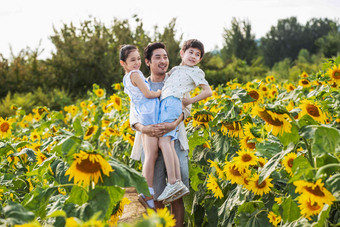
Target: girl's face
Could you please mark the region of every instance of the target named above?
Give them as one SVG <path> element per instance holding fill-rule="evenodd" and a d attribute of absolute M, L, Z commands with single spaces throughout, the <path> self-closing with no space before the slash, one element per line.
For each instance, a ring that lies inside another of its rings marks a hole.
<path fill-rule="evenodd" d="M 201 51 L 197 48 L 193 48 L 191 47 L 184 52 L 181 50 L 180 54 L 182 59 L 182 64 L 185 65 L 190 66 L 194 66 L 200 62 L 201 60 Z"/>
<path fill-rule="evenodd" d="M 133 50 L 128 56 L 125 62 L 123 61 L 121 61 L 121 64 L 127 73 L 133 70 L 139 70 L 141 65 L 141 58 L 139 53 L 138 50 Z"/>

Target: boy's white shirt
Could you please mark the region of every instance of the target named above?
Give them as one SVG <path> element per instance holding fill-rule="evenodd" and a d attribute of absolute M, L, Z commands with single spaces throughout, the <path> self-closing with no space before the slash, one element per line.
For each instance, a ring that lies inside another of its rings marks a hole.
<path fill-rule="evenodd" d="M 140 160 L 142 151 L 143 151 L 141 133 L 134 128 L 135 123 L 139 123 L 137 119 L 133 104 L 131 102 L 130 105 L 130 126 L 132 129 L 136 131 L 134 142 L 130 158 L 137 160 Z M 178 135 L 178 139 L 180 143 L 182 149 L 187 150 L 189 149 L 187 134 L 185 128 L 184 121 L 182 121 L 178 126 L 177 131 Z M 183 108 L 184 119 L 190 116 L 191 106 L 193 105 L 188 105 L 184 110 Z M 186 98 L 190 98 L 190 95 L 191 94 L 187 93 L 183 96 Z M 164 80 L 165 81 L 170 77 L 167 73 Z M 146 79 L 149 81 L 150 77 Z"/>

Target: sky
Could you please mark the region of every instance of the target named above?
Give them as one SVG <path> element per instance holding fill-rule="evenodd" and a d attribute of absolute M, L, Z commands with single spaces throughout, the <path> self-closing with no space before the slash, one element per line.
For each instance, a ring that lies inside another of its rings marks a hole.
<path fill-rule="evenodd" d="M 293 16 L 297 17 L 299 23 L 304 24 L 312 18 L 326 18 L 339 21 L 340 15 L 340 0 L 201 0 L 172 0 L 168 1 L 152 0 L 125 0 L 121 1 L 115 0 L 53 0 L 0 0 L 0 52 L 7 60 L 11 55 L 11 50 L 15 57 L 20 50 L 28 48 L 40 50 L 39 59 L 49 58 L 54 50 L 53 45 L 49 37 L 54 34 L 53 27 L 57 29 L 72 22 L 75 26 L 90 18 L 95 18 L 106 25 L 110 25 L 116 17 L 118 20 L 128 19 L 133 27 L 133 17 L 135 13 L 143 22 L 145 31 L 152 35 L 154 26 L 158 26 L 160 31 L 169 24 L 172 19 L 176 18 L 177 35 L 183 34 L 183 40 L 194 38 L 201 40 L 204 44 L 206 52 L 223 47 L 223 37 L 224 29 L 230 29 L 232 18 L 249 21 L 252 27 L 252 32 L 258 40 L 270 30 L 271 26 L 276 26 L 278 20 L 288 18 Z"/>

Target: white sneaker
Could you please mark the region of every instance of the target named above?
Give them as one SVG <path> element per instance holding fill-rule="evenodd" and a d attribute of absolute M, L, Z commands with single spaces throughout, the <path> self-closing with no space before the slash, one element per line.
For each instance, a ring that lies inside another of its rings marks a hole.
<path fill-rule="evenodd" d="M 170 184 L 168 183 L 164 190 L 161 194 L 157 199 L 158 201 L 162 201 L 163 200 L 169 198 L 177 193 L 183 189 L 183 184 L 180 184 L 180 181 L 176 181 L 174 184 Z"/>
<path fill-rule="evenodd" d="M 163 200 L 163 204 L 165 205 L 171 203 L 176 200 L 181 198 L 190 193 L 189 189 L 182 183 L 184 186 L 184 188 L 180 191 L 167 199 Z"/>

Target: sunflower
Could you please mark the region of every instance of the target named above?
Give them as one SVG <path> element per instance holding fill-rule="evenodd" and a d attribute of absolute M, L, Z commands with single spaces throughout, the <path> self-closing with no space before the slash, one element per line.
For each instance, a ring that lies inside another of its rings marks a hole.
<path fill-rule="evenodd" d="M 290 84 L 285 84 L 285 89 L 288 91 L 286 92 L 290 92 L 296 89 L 296 87 L 292 84 L 288 83 Z"/>
<path fill-rule="evenodd" d="M 104 133 L 107 133 L 108 136 L 119 136 L 121 134 L 119 130 L 117 128 L 113 128 L 109 127 L 105 129 Z"/>
<path fill-rule="evenodd" d="M 310 216 L 316 215 L 320 213 L 322 211 L 324 204 L 317 201 L 311 202 L 311 200 L 306 200 L 299 197 L 298 200 L 300 210 L 301 214 L 302 215 L 310 220 Z"/>
<path fill-rule="evenodd" d="M 281 216 L 276 215 L 274 212 L 271 211 L 269 212 L 267 217 L 268 217 L 270 223 L 271 223 L 275 226 L 276 226 L 280 223 L 282 219 Z"/>
<path fill-rule="evenodd" d="M 0 189 L 0 200 L 2 200 L 4 190 L 2 189 Z"/>
<path fill-rule="evenodd" d="M 259 195 L 261 195 L 266 194 L 270 192 L 273 185 L 271 182 L 271 181 L 273 179 L 269 178 L 264 179 L 260 184 L 259 181 L 259 176 L 258 174 L 254 174 L 252 178 L 250 179 L 249 183 L 250 187 L 254 194 Z"/>
<path fill-rule="evenodd" d="M 113 86 L 115 90 L 120 90 L 121 88 L 121 84 L 119 83 L 115 83 Z"/>
<path fill-rule="evenodd" d="M 124 197 L 119 203 L 117 210 L 115 212 L 110 218 L 108 222 L 109 226 L 116 226 L 119 219 L 122 215 L 124 210 L 124 206 L 131 203 L 131 201 L 126 197 Z"/>
<path fill-rule="evenodd" d="M 223 198 L 224 196 L 222 192 L 222 191 L 219 186 L 216 178 L 210 174 L 209 173 L 209 177 L 207 181 L 207 189 L 212 191 L 214 193 L 214 197 L 219 198 Z"/>
<path fill-rule="evenodd" d="M 98 130 L 98 126 L 94 125 L 95 126 L 90 126 L 87 130 L 85 134 L 84 139 L 87 140 L 93 136 L 97 131 Z"/>
<path fill-rule="evenodd" d="M 303 79 L 299 80 L 298 84 L 304 88 L 309 88 L 311 85 L 310 81 L 306 79 Z"/>
<path fill-rule="evenodd" d="M 0 118 L 0 138 L 4 138 L 8 137 L 11 133 L 11 122 L 6 119 L 8 118 L 4 119 L 1 116 Z"/>
<path fill-rule="evenodd" d="M 42 153 L 41 152 L 39 149 L 38 151 L 34 152 L 36 153 L 37 163 L 40 165 L 48 158 Z"/>
<path fill-rule="evenodd" d="M 267 97 L 269 94 L 269 89 L 266 85 L 262 84 L 261 84 L 259 88 L 259 92 L 265 97 Z"/>
<path fill-rule="evenodd" d="M 248 109 L 254 106 L 259 103 L 261 103 L 263 99 L 263 95 L 261 93 L 254 89 L 251 89 L 247 92 L 250 97 L 254 99 L 254 101 L 246 103 L 243 104 L 243 107 L 245 111 L 248 111 Z"/>
<path fill-rule="evenodd" d="M 310 76 L 305 72 L 301 72 L 303 73 L 299 76 L 302 78 L 308 78 Z"/>
<path fill-rule="evenodd" d="M 237 165 L 234 163 L 226 162 L 226 163 L 223 169 L 224 172 L 227 180 L 231 181 L 232 184 L 235 184 L 234 183 L 243 185 L 244 183 L 244 176 L 249 176 L 250 174 L 250 170 L 248 169 L 238 169 Z"/>
<path fill-rule="evenodd" d="M 65 175 L 69 175 L 69 182 L 74 177 L 74 183 L 79 185 L 83 185 L 85 187 L 89 186 L 91 181 L 97 184 L 100 177 L 103 182 L 101 172 L 108 176 L 110 172 L 114 171 L 110 165 L 100 154 L 92 153 L 87 153 L 83 151 L 79 151 L 81 152 L 73 155 L 75 159 L 70 167 L 66 172 Z"/>
<path fill-rule="evenodd" d="M 213 115 L 210 112 L 206 111 L 199 111 L 197 112 L 196 112 L 193 119 L 193 124 L 192 122 L 193 127 L 201 125 L 205 126 L 207 128 L 209 127 L 208 123 L 214 119 Z"/>
<path fill-rule="evenodd" d="M 258 157 L 258 161 L 257 159 L 258 164 L 262 167 L 265 167 L 263 166 L 267 163 L 267 159 L 262 157 Z"/>
<path fill-rule="evenodd" d="M 244 137 L 240 139 L 240 148 L 244 150 L 254 150 L 256 147 L 256 143 L 251 141 L 251 140 L 248 136 L 244 136 Z"/>
<path fill-rule="evenodd" d="M 221 129 L 220 129 L 223 135 L 228 135 L 230 137 L 235 137 L 233 138 L 239 137 L 243 137 L 244 135 L 241 122 L 237 121 L 232 121 L 234 122 L 222 122 L 221 125 Z"/>
<path fill-rule="evenodd" d="M 120 97 L 114 94 L 111 96 L 110 97 L 110 101 L 113 105 L 114 108 L 118 111 L 120 111 L 122 108 L 122 101 Z"/>
<path fill-rule="evenodd" d="M 334 196 L 324 187 L 324 183 L 321 182 L 321 178 L 315 183 L 314 183 L 302 180 L 295 181 L 293 184 L 297 187 L 296 188 L 295 192 L 301 194 L 301 199 L 304 199 L 311 202 L 311 204 L 314 204 L 314 202 L 321 203 L 325 203 L 329 205 L 330 205 L 336 200 Z"/>
<path fill-rule="evenodd" d="M 135 137 L 132 135 L 128 133 L 124 134 L 123 135 L 123 139 L 128 142 L 131 146 L 133 146 Z"/>
<path fill-rule="evenodd" d="M 301 109 L 300 115 L 303 116 L 307 114 L 313 118 L 315 120 L 321 123 L 325 123 L 325 122 L 327 119 L 326 115 L 322 112 L 318 104 L 317 103 L 304 99 L 306 100 L 302 100 L 300 105 L 299 106 L 300 110 Z"/>
<path fill-rule="evenodd" d="M 240 150 L 242 151 L 235 152 L 239 155 L 234 157 L 233 156 L 232 162 L 235 163 L 238 169 L 244 169 L 249 167 L 250 166 L 257 165 L 257 161 L 258 159 L 256 155 L 255 157 L 255 152 L 244 150 Z"/>
<path fill-rule="evenodd" d="M 272 131 L 273 136 L 277 136 L 278 134 L 282 135 L 284 132 L 289 133 L 291 132 L 291 127 L 292 127 L 291 123 L 287 120 L 288 116 L 287 114 L 280 114 L 264 109 L 266 108 L 257 107 L 252 111 L 255 113 L 260 117 L 266 122 L 265 127 L 267 131 Z"/>
<path fill-rule="evenodd" d="M 208 161 L 210 164 L 210 168 L 214 167 L 218 176 L 220 179 L 224 179 L 224 174 L 223 170 L 219 167 L 218 163 L 215 162 L 211 160 L 208 160 Z"/>
<path fill-rule="evenodd" d="M 97 89 L 94 91 L 97 97 L 99 97 L 99 98 L 104 96 L 104 90 L 102 89 Z"/>
<path fill-rule="evenodd" d="M 296 153 L 290 153 L 288 154 L 283 158 L 282 163 L 284 166 L 287 173 L 291 176 L 293 175 L 292 169 L 293 165 L 293 161 L 296 159 L 297 155 Z"/>
<path fill-rule="evenodd" d="M 335 64 L 332 69 L 331 67 L 327 72 L 326 74 L 330 77 L 332 82 L 334 82 L 339 85 L 340 83 L 340 65 L 336 66 Z"/>
<path fill-rule="evenodd" d="M 40 141 L 41 138 L 38 132 L 34 131 L 30 134 L 30 139 L 33 141 Z"/>
<path fill-rule="evenodd" d="M 176 221 L 173 214 L 172 215 L 166 206 L 165 208 L 157 209 L 157 211 L 155 211 L 152 209 L 147 209 L 146 215 L 144 212 L 143 214 L 143 218 L 146 220 L 152 219 L 152 223 L 155 223 L 155 226 L 171 227 L 176 225 Z"/>
<path fill-rule="evenodd" d="M 274 82 L 275 82 L 275 77 L 272 75 L 268 76 L 265 78 L 265 79 L 267 83 Z"/>

